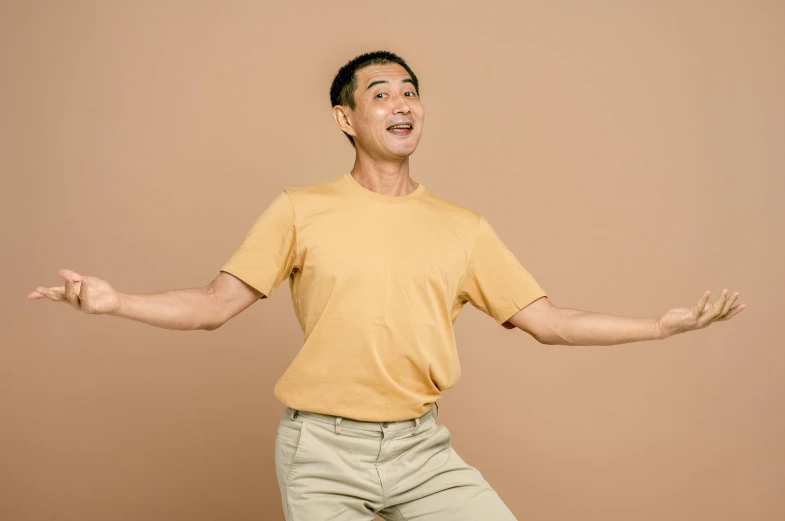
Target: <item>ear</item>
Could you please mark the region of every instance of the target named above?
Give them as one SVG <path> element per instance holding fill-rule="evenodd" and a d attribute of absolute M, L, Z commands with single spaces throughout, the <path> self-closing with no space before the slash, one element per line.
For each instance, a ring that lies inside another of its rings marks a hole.
<path fill-rule="evenodd" d="M 351 117 L 350 110 L 345 107 L 340 105 L 334 106 L 332 111 L 333 117 L 341 130 L 351 136 L 355 137 L 356 133 L 353 128 L 351 121 Z"/>

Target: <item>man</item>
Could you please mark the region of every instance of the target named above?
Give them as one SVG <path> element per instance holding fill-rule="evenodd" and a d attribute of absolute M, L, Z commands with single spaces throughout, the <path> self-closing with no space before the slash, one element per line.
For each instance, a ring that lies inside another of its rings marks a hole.
<path fill-rule="evenodd" d="M 260 298 L 266 298 L 286 279 L 289 283 L 295 313 L 304 331 L 304 345 L 274 389 L 277 397 L 286 407 L 276 438 L 276 467 L 286 520 L 371 520 L 376 513 L 388 521 L 495 521 L 516 519 L 478 470 L 465 463 L 451 446 L 449 431 L 436 421 L 438 396 L 457 382 L 460 372 L 452 325 L 462 307 L 469 302 L 509 329 L 517 327 L 544 344 L 605 345 L 664 338 L 731 318 L 745 308 L 724 290 L 713 307 L 707 291 L 693 308 L 674 308 L 655 319 L 630 318 L 556 307 L 480 214 L 440 199 L 410 177 L 409 160 L 422 135 L 424 116 L 417 77 L 400 57 L 384 51 L 357 56 L 338 71 L 330 90 L 333 118 L 357 151 L 352 172 L 310 187 L 284 189 L 265 210 L 213 282 L 203 288 L 144 295 L 118 294 L 107 282 L 62 269 L 63 287 L 39 288 L 28 297 L 64 301 L 85 312 L 111 314 L 170 329 L 216 329 Z"/>

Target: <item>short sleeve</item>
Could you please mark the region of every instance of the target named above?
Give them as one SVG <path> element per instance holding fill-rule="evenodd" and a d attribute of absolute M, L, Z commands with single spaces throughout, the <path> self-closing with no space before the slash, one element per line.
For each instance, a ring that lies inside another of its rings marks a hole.
<path fill-rule="evenodd" d="M 253 287 L 268 297 L 285 280 L 289 277 L 295 267 L 296 257 L 296 237 L 294 209 L 289 195 L 284 191 L 275 198 L 256 221 L 247 233 L 243 242 L 220 270 L 231 274 Z"/>
<path fill-rule="evenodd" d="M 510 330 L 515 327 L 507 322 L 512 316 L 532 302 L 547 295 L 532 276 L 506 247 L 485 218 L 481 217 L 468 267 L 459 291 L 459 297 L 495 319 L 500 325 Z"/>

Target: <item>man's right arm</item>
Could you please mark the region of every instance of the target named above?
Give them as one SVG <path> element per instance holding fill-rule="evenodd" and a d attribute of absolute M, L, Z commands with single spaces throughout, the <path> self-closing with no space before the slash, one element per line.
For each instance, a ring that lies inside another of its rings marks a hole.
<path fill-rule="evenodd" d="M 104 280 L 88 276 L 83 276 L 69 270 L 62 270 L 58 273 L 65 281 L 64 286 L 51 288 L 39 287 L 27 297 L 31 300 L 49 298 L 50 300 L 68 302 L 76 309 L 91 314 L 106 314 L 130 319 L 166 329 L 183 330 L 215 330 L 263 296 L 260 292 L 229 273 L 222 272 L 206 287 L 176 290 L 150 294 L 129 294 L 117 292 Z"/>
<path fill-rule="evenodd" d="M 112 315 L 142 322 L 158 327 L 179 330 L 213 330 L 219 327 L 261 298 L 262 294 L 236 277 L 225 272 L 221 272 L 208 286 L 200 288 L 184 289 L 152 294 L 119 294 L 119 308 Z"/>

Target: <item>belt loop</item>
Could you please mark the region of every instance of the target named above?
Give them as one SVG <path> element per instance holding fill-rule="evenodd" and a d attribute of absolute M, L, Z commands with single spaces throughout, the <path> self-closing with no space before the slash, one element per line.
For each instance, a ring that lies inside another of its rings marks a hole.
<path fill-rule="evenodd" d="M 415 419 L 415 429 L 419 426 L 420 422 L 420 418 L 418 417 L 416 418 Z"/>
<path fill-rule="evenodd" d="M 341 417 L 336 417 L 335 424 L 335 430 L 336 434 L 340 434 L 341 433 L 341 429 L 340 424 L 343 418 Z"/>
<path fill-rule="evenodd" d="M 436 411 L 435 416 L 434 414 L 434 419 L 435 419 L 439 417 L 439 407 L 438 403 L 434 402 L 434 404 Z"/>
<path fill-rule="evenodd" d="M 297 417 L 298 411 L 292 408 L 290 408 L 290 419 L 293 420 Z"/>

